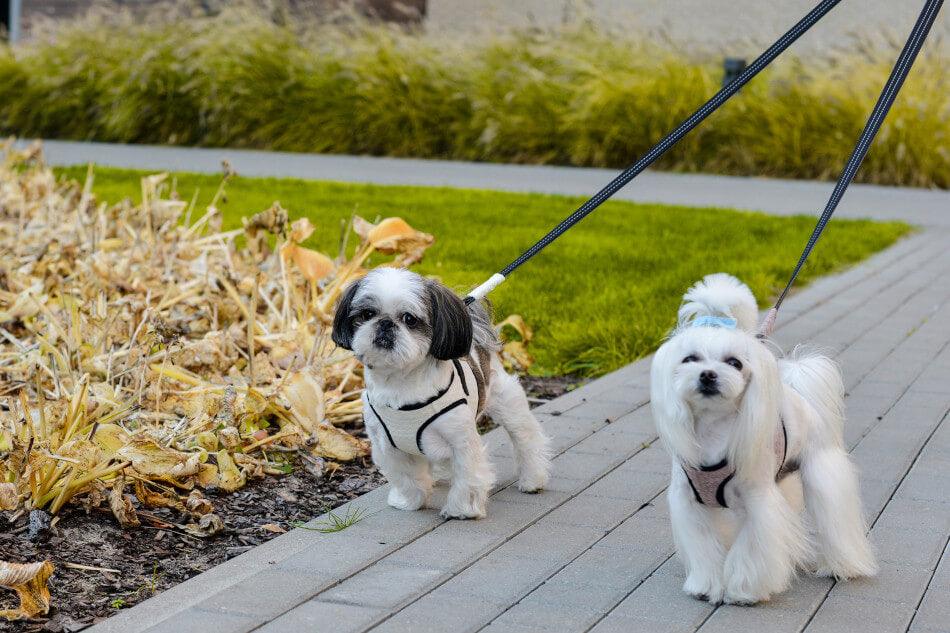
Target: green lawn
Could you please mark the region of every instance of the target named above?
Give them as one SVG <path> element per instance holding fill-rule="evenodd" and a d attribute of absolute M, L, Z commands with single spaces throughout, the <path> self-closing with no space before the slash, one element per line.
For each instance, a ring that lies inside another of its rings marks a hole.
<path fill-rule="evenodd" d="M 515 312 L 521 314 L 537 334 L 531 348 L 537 361 L 531 373 L 600 375 L 653 351 L 674 322 L 680 296 L 690 284 L 709 272 L 730 271 L 750 285 L 763 306 L 783 285 L 815 222 L 811 217 L 778 218 L 759 213 L 614 202 L 609 202 L 512 275 L 491 297 L 499 317 Z M 368 219 L 397 215 L 437 238 L 417 271 L 438 276 L 461 291 L 481 282 L 513 259 L 582 202 L 581 198 L 442 188 L 374 186 L 287 179 L 236 178 L 228 185 L 226 201 L 221 204 L 226 228 L 240 227 L 240 218 L 264 209 L 277 199 L 295 218 L 306 214 L 317 227 L 313 246 L 332 254 L 338 250 L 341 222 L 354 212 Z M 887 246 L 911 230 L 906 224 L 835 220 L 829 227 L 800 276 L 799 288 L 813 278 L 856 262 Z M 139 177 L 145 172 L 98 168 L 94 189 L 100 198 L 111 202 L 140 196 Z M 178 192 L 188 200 L 197 189 L 200 201 L 209 201 L 221 179 L 214 175 L 176 174 Z M 59 169 L 60 174 L 82 180 L 85 167 Z"/>

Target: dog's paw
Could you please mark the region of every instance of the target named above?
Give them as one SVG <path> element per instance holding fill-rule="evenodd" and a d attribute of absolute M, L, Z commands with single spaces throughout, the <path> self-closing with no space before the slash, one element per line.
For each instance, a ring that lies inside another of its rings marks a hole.
<path fill-rule="evenodd" d="M 730 605 L 737 606 L 750 607 L 766 601 L 768 599 L 748 599 L 741 597 L 736 597 L 726 594 L 724 597 L 723 602 Z"/>
<path fill-rule="evenodd" d="M 727 589 L 723 597 L 724 603 L 736 606 L 752 606 L 769 600 L 771 594 L 765 593 L 758 594 L 742 591 L 738 591 L 731 589 Z"/>
<path fill-rule="evenodd" d="M 549 478 L 545 472 L 541 474 L 532 476 L 522 476 L 519 480 L 517 485 L 520 492 L 528 494 L 533 494 L 540 493 L 547 485 Z"/>
<path fill-rule="evenodd" d="M 440 516 L 445 519 L 472 520 L 480 519 L 486 516 L 485 510 L 473 507 L 465 508 L 451 508 L 447 506 L 440 511 Z"/>
<path fill-rule="evenodd" d="M 698 574 L 690 574 L 683 586 L 683 590 L 692 597 L 698 600 L 709 602 L 714 605 L 722 604 L 723 596 L 723 588 L 720 582 L 713 579 L 700 577 Z"/>
<path fill-rule="evenodd" d="M 427 496 L 424 492 L 420 491 L 403 492 L 395 488 L 391 488 L 388 495 L 387 501 L 390 506 L 399 510 L 412 511 L 418 510 L 425 505 Z"/>

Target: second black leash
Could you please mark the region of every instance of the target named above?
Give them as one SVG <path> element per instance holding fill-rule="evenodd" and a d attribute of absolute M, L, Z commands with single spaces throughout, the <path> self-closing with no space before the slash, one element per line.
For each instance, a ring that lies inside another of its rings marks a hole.
<path fill-rule="evenodd" d="M 803 266 L 837 207 L 866 155 L 906 78 L 943 4 L 943 0 L 927 0 L 910 35 L 901 52 L 849 159 L 837 182 L 833 191 L 786 285 L 764 320 L 760 333 L 767 336 L 773 329 L 778 310 L 792 287 Z"/>

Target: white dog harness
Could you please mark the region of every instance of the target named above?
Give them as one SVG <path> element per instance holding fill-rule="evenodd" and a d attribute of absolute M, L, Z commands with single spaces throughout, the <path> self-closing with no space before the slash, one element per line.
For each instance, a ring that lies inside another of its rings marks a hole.
<path fill-rule="evenodd" d="M 427 400 L 395 408 L 384 405 L 375 405 L 367 398 L 370 410 L 385 432 L 388 440 L 393 447 L 404 452 L 417 455 L 424 455 L 421 443 L 422 433 L 430 425 L 436 422 L 442 416 L 459 407 L 468 407 L 474 421 L 484 405 L 485 395 L 480 393 L 479 385 L 483 385 L 481 389 L 487 391 L 487 376 L 483 377 L 488 366 L 477 364 L 472 357 L 466 357 L 461 360 L 455 359 L 451 361 L 454 367 L 448 384 Z"/>
<path fill-rule="evenodd" d="M 720 462 L 714 465 L 695 468 L 687 466 L 682 466 L 688 481 L 697 501 L 701 504 L 713 507 L 728 508 L 725 498 L 725 488 L 735 475 L 736 469 L 725 458 Z M 773 446 L 778 460 L 779 466 L 776 476 L 776 480 L 780 480 L 786 475 L 797 470 L 797 464 L 791 463 L 786 465 L 787 449 L 787 432 L 783 422 L 781 428 L 781 433 L 776 433 Z"/>

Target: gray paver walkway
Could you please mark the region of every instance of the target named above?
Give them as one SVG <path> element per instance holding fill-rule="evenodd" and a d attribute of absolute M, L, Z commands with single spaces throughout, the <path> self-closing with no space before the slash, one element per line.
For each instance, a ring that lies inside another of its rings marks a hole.
<path fill-rule="evenodd" d="M 475 522 L 442 521 L 434 510 L 406 513 L 387 508 L 385 486 L 348 504 L 372 514 L 344 532 L 329 534 L 297 529 L 92 627 L 95 633 L 186 632 L 403 631 L 593 631 L 597 633 L 644 631 L 908 631 L 931 633 L 950 630 L 950 421 L 950 228 L 945 224 L 946 206 L 934 205 L 908 215 L 928 227 L 854 268 L 819 280 L 786 301 L 775 337 L 786 348 L 802 341 L 825 348 L 841 362 L 848 392 L 847 443 L 862 472 L 862 494 L 883 568 L 877 579 L 844 583 L 803 575 L 788 592 L 756 608 L 712 607 L 682 594 L 683 570 L 675 559 L 664 497 L 670 461 L 657 441 L 648 406 L 649 358 L 633 364 L 536 409 L 558 452 L 551 487 L 540 495 L 522 495 L 512 486 L 514 466 L 510 446 L 499 430 L 484 436 L 499 474 L 487 519 Z M 896 211 L 881 208 L 879 217 L 905 217 L 925 192 L 910 192 Z"/>
<path fill-rule="evenodd" d="M 422 185 L 590 196 L 617 175 L 618 170 L 545 166 L 512 165 L 390 158 L 303 154 L 227 149 L 213 149 L 55 141 L 44 141 L 47 156 L 52 165 L 72 165 L 93 162 L 103 165 L 132 168 L 220 173 L 222 159 L 227 159 L 239 174 L 399 185 Z M 616 199 L 643 202 L 752 209 L 780 215 L 817 214 L 824 206 L 833 188 L 833 183 L 659 172 L 647 171 L 615 195 Z M 860 185 L 852 185 L 836 213 L 838 217 L 863 217 L 875 219 L 901 219 L 917 224 L 950 227 L 950 192 L 945 191 Z"/>

